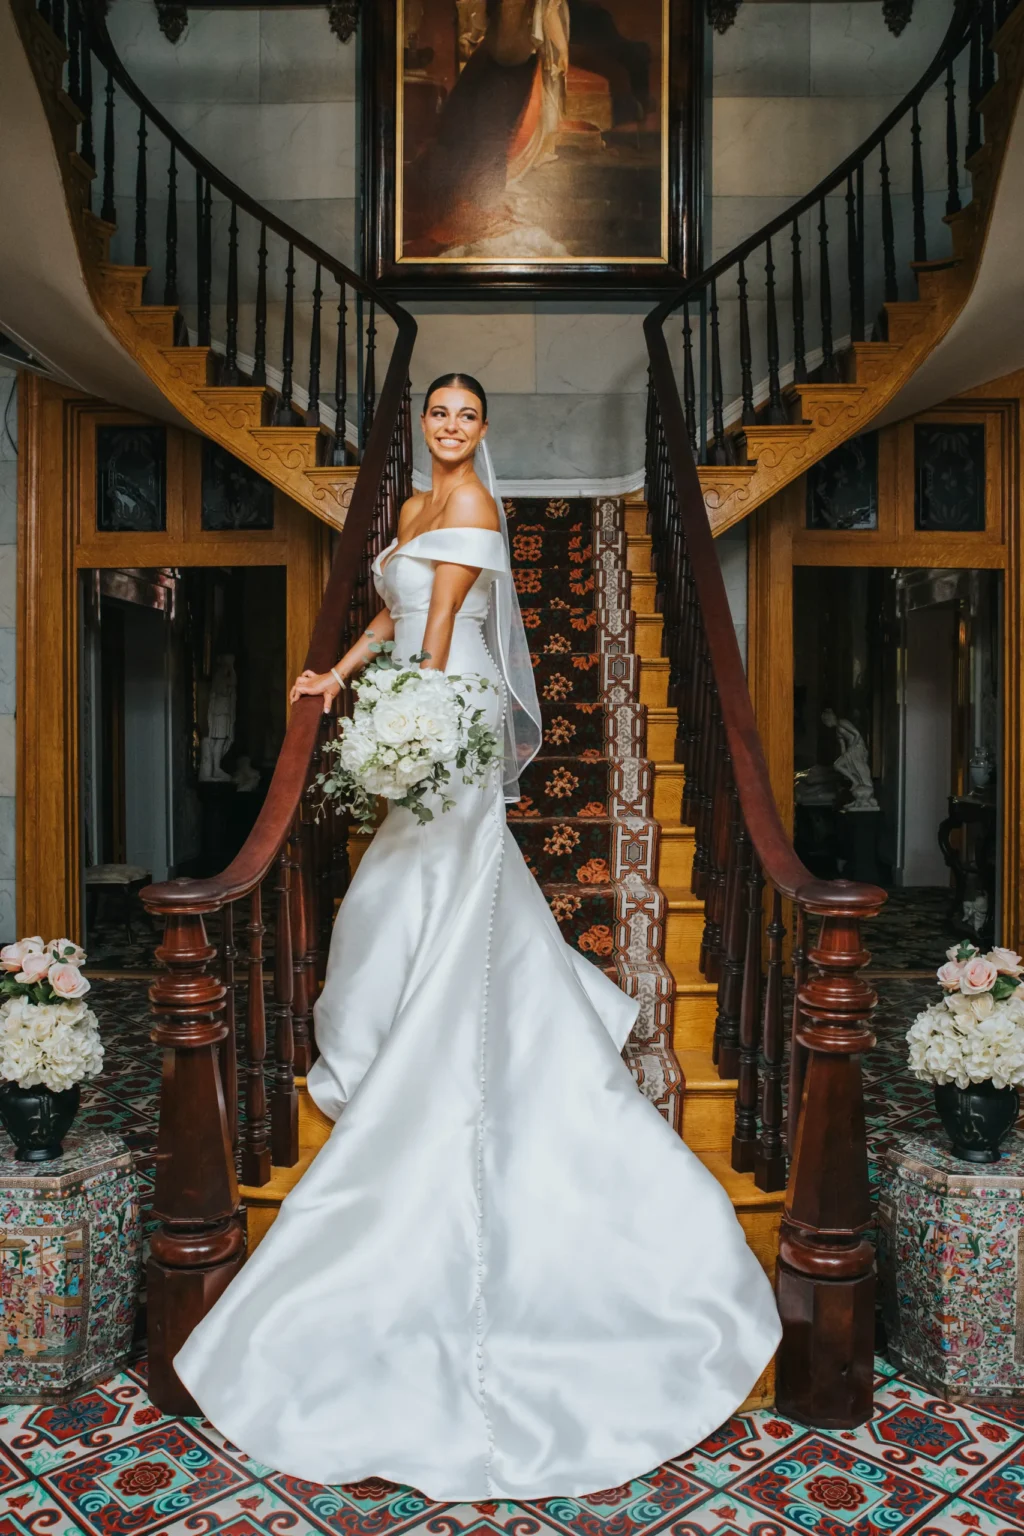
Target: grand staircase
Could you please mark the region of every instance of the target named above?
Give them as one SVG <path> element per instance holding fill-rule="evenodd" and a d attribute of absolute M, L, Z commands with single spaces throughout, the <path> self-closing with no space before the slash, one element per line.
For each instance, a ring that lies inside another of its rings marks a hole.
<path fill-rule="evenodd" d="M 881 892 L 808 883 L 775 814 L 709 530 L 728 528 L 877 416 L 954 322 L 976 278 L 1024 79 L 1024 8 L 959 0 L 946 42 L 920 83 L 851 159 L 791 209 L 672 296 L 646 324 L 652 362 L 647 504 L 640 500 L 511 502 L 513 555 L 545 713 L 545 741 L 510 823 L 568 941 L 642 1000 L 640 1023 L 625 1052 L 640 1087 L 723 1184 L 765 1269 L 780 1268 L 785 1402 L 814 1423 L 857 1423 L 870 1385 L 870 1252 L 858 1057 L 871 1043 L 858 921 L 878 909 Z M 324 671 L 373 609 L 368 563 L 390 538 L 410 479 L 408 368 L 416 326 L 395 303 L 261 207 L 192 150 L 138 91 L 114 54 L 99 10 L 60 0 L 6 0 L 49 123 L 84 285 L 111 335 L 176 413 L 342 533 L 307 664 Z M 243 1219 L 256 1243 L 330 1129 L 303 1092 L 311 1057 L 310 1014 L 332 914 L 365 843 L 310 824 L 303 796 L 322 724 L 315 704 L 296 705 L 265 810 L 239 858 L 218 879 L 151 888 L 146 903 L 167 919 L 166 975 L 153 985 L 154 1039 L 165 1052 L 155 1239 L 150 1273 L 151 1393 L 169 1411 L 192 1407 L 170 1365 L 177 1346 L 244 1260 Z M 945 98 L 949 247 L 941 252 L 925 218 L 920 105 L 937 90 Z M 914 271 L 898 273 L 888 168 L 897 134 L 909 138 Z M 792 903 L 797 994 L 789 1103 L 805 1107 L 783 1124 L 782 903 Z M 132 263 L 114 262 L 114 158 L 132 156 L 136 190 Z M 829 218 L 837 192 L 845 197 L 845 284 L 832 286 Z M 880 176 L 880 294 L 872 294 L 867 177 Z M 816 317 L 802 308 L 811 267 L 800 245 L 800 219 L 817 209 Z M 195 239 L 188 254 L 178 242 L 178 188 L 194 185 Z M 764 274 L 764 345 L 751 335 L 749 296 L 754 273 Z M 168 193 L 164 227 L 153 229 L 149 194 L 157 161 Z M 829 1142 L 828 1104 L 848 1110 L 849 1143 Z M 240 278 L 254 284 L 253 334 L 241 336 Z M 265 899 L 273 881 L 274 950 L 264 975 Z M 213 195 L 230 207 L 226 246 L 214 242 Z M 386 369 L 377 357 L 380 313 L 395 323 Z M 775 272 L 784 241 L 793 259 L 784 303 Z M 727 345 L 736 346 L 737 398 L 726 400 Z M 126 108 L 137 127 L 128 144 L 115 138 Z M 299 297 L 310 300 L 311 328 L 298 334 Z M 236 1020 L 236 979 L 244 967 L 248 985 Z M 972 189 L 961 207 L 962 160 Z"/>

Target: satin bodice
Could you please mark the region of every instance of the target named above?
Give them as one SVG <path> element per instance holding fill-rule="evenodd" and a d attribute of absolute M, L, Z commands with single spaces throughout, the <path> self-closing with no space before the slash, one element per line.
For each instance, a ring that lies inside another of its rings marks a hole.
<path fill-rule="evenodd" d="M 479 573 L 455 619 L 482 621 L 487 617 L 494 579 L 509 567 L 504 542 L 500 532 L 476 528 L 451 528 L 427 531 L 399 546 L 396 538 L 374 561 L 372 568 L 375 586 L 396 623 L 415 615 L 426 615 L 429 608 L 436 566 L 440 563 L 453 563 L 479 569 Z"/>

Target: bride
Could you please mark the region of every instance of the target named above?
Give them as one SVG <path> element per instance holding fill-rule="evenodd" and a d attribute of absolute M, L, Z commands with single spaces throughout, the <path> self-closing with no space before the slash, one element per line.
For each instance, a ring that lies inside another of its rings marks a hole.
<path fill-rule="evenodd" d="M 770 1285 L 747 1245 L 724 1191 L 637 1088 L 620 1055 L 638 1006 L 564 940 L 506 825 L 504 798 L 516 799 L 518 775 L 540 744 L 540 717 L 489 460 L 487 491 L 473 469 L 488 426 L 485 391 L 467 375 L 446 375 L 429 388 L 421 421 L 432 462 L 432 487 L 403 506 L 397 538 L 373 565 L 384 608 L 358 642 L 327 675 L 301 674 L 291 695 L 322 694 L 325 706 L 370 657 L 370 642 L 394 639 L 397 657 L 428 653 L 422 666 L 483 674 L 495 683 L 491 725 L 506 736 L 504 793 L 499 763 L 488 785 L 451 783 L 456 806 L 424 825 L 393 805 L 356 871 L 335 926 L 324 988 L 314 1014 L 319 1053 L 307 1089 L 336 1127 L 255 1252 L 176 1357 L 175 1368 L 206 1416 L 256 1461 L 315 1483 L 350 1483 L 375 1476 L 415 1487 L 435 1501 L 520 1500 L 590 1493 L 629 1481 L 702 1440 L 740 1405 L 773 1355 L 781 1334 Z"/>

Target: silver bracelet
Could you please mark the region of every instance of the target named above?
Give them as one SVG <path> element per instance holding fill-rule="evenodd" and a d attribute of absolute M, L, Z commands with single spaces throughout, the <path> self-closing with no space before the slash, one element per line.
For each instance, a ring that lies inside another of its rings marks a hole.
<path fill-rule="evenodd" d="M 331 666 L 330 671 L 335 680 L 338 684 L 339 688 L 343 689 L 345 685 L 343 679 L 334 666 Z"/>

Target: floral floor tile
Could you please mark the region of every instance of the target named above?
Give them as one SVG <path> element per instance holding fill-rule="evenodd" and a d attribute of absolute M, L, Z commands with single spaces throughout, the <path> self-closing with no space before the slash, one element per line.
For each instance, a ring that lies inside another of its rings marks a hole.
<path fill-rule="evenodd" d="M 60 1507 L 38 1483 L 26 1481 L 0 1494 L 0 1536 L 66 1536 L 80 1536 L 81 1528 L 67 1512 Z"/>
<path fill-rule="evenodd" d="M 672 1522 L 688 1507 L 704 1499 L 708 1491 L 705 1484 L 686 1474 L 674 1464 L 668 1464 L 630 1482 L 585 1496 L 546 1499 L 519 1506 L 543 1517 L 546 1524 L 567 1536 L 633 1536 L 638 1533 L 658 1530 Z"/>
<path fill-rule="evenodd" d="M 159 1536 L 195 1536 L 200 1529 L 203 1536 L 321 1536 L 325 1528 L 294 1509 L 273 1489 L 261 1484 L 250 1484 L 241 1492 L 234 1492 L 202 1510 L 201 1516 L 189 1511 L 163 1528 Z"/>
<path fill-rule="evenodd" d="M 984 1468 L 1004 1458 L 1010 1448 L 1024 1439 L 1023 1433 L 962 1406 L 953 1405 L 899 1378 L 888 1382 L 876 1393 L 873 1418 L 855 1430 L 839 1432 L 838 1437 L 851 1453 L 861 1453 L 935 1488 L 954 1495 L 968 1486 Z"/>
<path fill-rule="evenodd" d="M 35 1478 L 136 1436 L 158 1421 L 170 1423 L 149 1401 L 139 1382 L 123 1372 L 65 1404 L 29 1405 L 5 1405 L 0 1412 L 0 1440 L 4 1456 Z"/>
<path fill-rule="evenodd" d="M 233 1462 L 196 1437 L 182 1421 L 166 1421 L 153 1429 L 52 1471 L 39 1478 L 41 1486 L 91 1536 L 154 1536 L 166 1532 L 171 1523 L 243 1489 L 249 1481 Z"/>
<path fill-rule="evenodd" d="M 1015 1524 L 1015 1530 L 1024 1531 L 1024 1445 L 1018 1444 L 1005 1459 L 994 1468 L 973 1481 L 967 1490 L 970 1500 L 993 1514 Z"/>
<path fill-rule="evenodd" d="M 944 1498 L 942 1492 L 859 1453 L 853 1446 L 812 1433 L 755 1472 L 739 1479 L 729 1490 L 797 1530 L 813 1530 L 817 1536 L 877 1536 L 881 1530 L 892 1536 L 910 1529 L 923 1515 L 932 1513 Z"/>
<path fill-rule="evenodd" d="M 342 1533 L 346 1536 L 390 1536 L 413 1529 L 452 1506 L 438 1505 L 415 1490 L 393 1484 L 382 1479 L 372 1479 L 341 1487 L 329 1487 L 275 1472 L 265 1479 L 265 1485 L 279 1496 L 286 1505 L 310 1519 L 318 1531 Z M 454 1506 L 471 1510 L 475 1506 Z"/>
<path fill-rule="evenodd" d="M 771 1410 L 735 1415 L 693 1450 L 672 1464 L 703 1481 L 713 1488 L 725 1488 L 754 1466 L 778 1454 L 782 1447 L 790 1445 L 808 1433 L 806 1428 Z"/>
<path fill-rule="evenodd" d="M 955 1499 L 946 1504 L 937 1514 L 927 1519 L 915 1529 L 914 1536 L 1019 1536 L 1023 1527 L 1019 1521 L 1009 1522 L 1003 1517 L 965 1500 Z"/>

